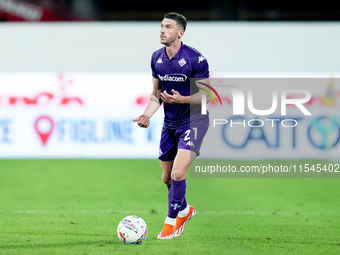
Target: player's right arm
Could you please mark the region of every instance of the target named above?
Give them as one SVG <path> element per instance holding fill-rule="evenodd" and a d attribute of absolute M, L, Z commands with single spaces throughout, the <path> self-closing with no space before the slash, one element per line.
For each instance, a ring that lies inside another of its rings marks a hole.
<path fill-rule="evenodd" d="M 153 89 L 147 106 L 143 114 L 132 120 L 135 122 L 141 127 L 146 128 L 148 127 L 150 123 L 150 119 L 160 106 L 162 102 L 160 94 L 160 91 L 161 87 L 159 79 L 153 77 L 152 80 L 153 85 Z"/>

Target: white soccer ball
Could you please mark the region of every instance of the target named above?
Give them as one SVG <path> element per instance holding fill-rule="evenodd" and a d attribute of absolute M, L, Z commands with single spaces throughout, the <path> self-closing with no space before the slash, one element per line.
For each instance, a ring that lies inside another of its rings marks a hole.
<path fill-rule="evenodd" d="M 127 216 L 122 219 L 118 225 L 117 231 L 118 237 L 124 244 L 141 244 L 146 238 L 148 233 L 148 229 L 146 224 L 144 220 L 141 218 L 137 216 Z"/>

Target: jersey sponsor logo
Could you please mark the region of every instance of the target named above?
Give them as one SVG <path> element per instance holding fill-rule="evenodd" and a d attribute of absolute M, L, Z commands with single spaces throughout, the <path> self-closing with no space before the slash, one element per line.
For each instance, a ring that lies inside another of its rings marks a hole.
<path fill-rule="evenodd" d="M 180 82 L 185 82 L 187 80 L 187 76 L 183 74 L 178 74 L 174 73 L 176 74 L 166 74 L 163 76 L 162 77 L 159 73 L 158 75 L 157 73 L 159 80 L 163 81 Z"/>
<path fill-rule="evenodd" d="M 199 63 L 205 60 L 206 59 L 202 56 L 199 56 L 198 60 L 198 64 Z"/>
<path fill-rule="evenodd" d="M 161 58 L 160 57 L 157 61 L 157 63 L 163 63 Z"/>
<path fill-rule="evenodd" d="M 186 63 L 186 62 L 184 58 L 183 58 L 179 61 L 178 62 L 181 67 L 183 67 Z"/>

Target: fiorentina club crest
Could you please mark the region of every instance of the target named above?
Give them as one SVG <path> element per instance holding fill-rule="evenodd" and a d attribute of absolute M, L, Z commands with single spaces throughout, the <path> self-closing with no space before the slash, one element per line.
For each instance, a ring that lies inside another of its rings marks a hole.
<path fill-rule="evenodd" d="M 183 58 L 178 62 L 181 67 L 183 67 L 186 63 L 187 62 L 183 59 L 185 58 Z"/>

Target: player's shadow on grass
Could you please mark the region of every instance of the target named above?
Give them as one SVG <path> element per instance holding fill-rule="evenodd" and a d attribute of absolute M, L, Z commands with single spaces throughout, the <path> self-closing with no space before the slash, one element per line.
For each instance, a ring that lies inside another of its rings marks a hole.
<path fill-rule="evenodd" d="M 86 245 L 94 245 L 103 246 L 108 245 L 119 244 L 119 241 L 115 242 L 116 241 L 101 240 L 103 241 L 84 241 L 80 242 L 60 243 L 55 243 L 39 244 L 35 244 L 31 242 L 28 243 L 23 245 L 0 245 L 0 252 L 1 250 L 10 249 L 28 249 L 32 248 L 36 249 L 43 248 L 51 248 L 68 247 Z"/>

